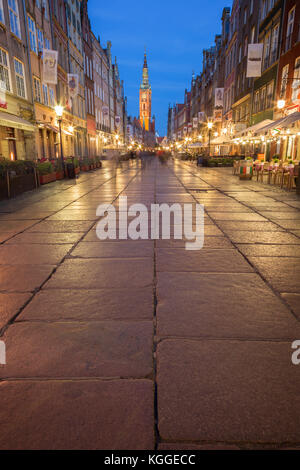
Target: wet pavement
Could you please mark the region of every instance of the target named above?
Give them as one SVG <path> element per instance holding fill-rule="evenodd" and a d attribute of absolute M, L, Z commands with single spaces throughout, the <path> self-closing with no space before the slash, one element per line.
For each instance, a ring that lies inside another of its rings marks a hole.
<path fill-rule="evenodd" d="M 106 162 L 103 169 L 81 176 L 76 184 L 70 181 L 56 182 L 15 200 L 0 202 L 0 331 L 7 350 L 7 364 L 0 366 L 0 449 L 195 449 L 300 448 L 300 367 L 292 364 L 292 342 L 300 339 L 300 199 L 295 194 L 252 181 L 241 181 L 232 175 L 230 169 L 199 169 L 188 163 L 170 161 L 164 166 L 155 158 L 150 158 L 143 167 L 137 162 L 126 163 L 115 172 Z M 96 209 L 100 203 L 114 203 L 118 208 L 118 197 L 128 196 L 128 204 L 143 203 L 148 208 L 154 203 L 202 203 L 205 207 L 205 244 L 201 251 L 186 251 L 183 240 L 99 241 L 96 235 Z"/>

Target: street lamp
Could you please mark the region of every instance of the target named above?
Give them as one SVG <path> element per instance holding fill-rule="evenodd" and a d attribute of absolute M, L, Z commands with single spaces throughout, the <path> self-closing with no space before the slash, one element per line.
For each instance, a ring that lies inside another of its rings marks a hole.
<path fill-rule="evenodd" d="M 57 118 L 57 120 L 59 124 L 60 142 L 61 158 L 62 168 L 64 176 L 65 176 L 65 169 L 63 152 L 62 137 L 62 132 L 61 127 L 63 111 L 63 107 L 59 105 L 57 105 L 56 107 L 55 105 L 55 110 Z"/>
<path fill-rule="evenodd" d="M 211 139 L 211 131 L 213 126 L 213 122 L 209 121 L 207 124 L 207 126 L 209 130 L 209 140 L 208 155 L 210 156 Z"/>
<path fill-rule="evenodd" d="M 277 102 L 277 108 L 281 110 L 282 109 L 285 107 L 285 100 L 283 99 L 279 99 Z"/>

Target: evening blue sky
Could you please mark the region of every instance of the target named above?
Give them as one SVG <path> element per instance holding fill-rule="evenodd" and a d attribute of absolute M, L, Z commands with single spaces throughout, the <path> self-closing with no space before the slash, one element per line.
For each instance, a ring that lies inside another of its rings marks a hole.
<path fill-rule="evenodd" d="M 202 68 L 202 49 L 213 45 L 215 34 L 221 34 L 221 18 L 223 7 L 227 6 L 231 7 L 231 1 L 218 0 L 194 0 L 184 1 L 172 0 L 132 1 L 116 0 L 102 2 L 98 0 L 89 0 L 88 5 L 92 28 L 95 35 L 100 35 L 101 44 L 105 47 L 107 39 L 112 41 L 112 55 L 117 57 L 121 77 L 124 81 L 125 87 L 125 93 L 128 99 L 128 114 L 138 116 L 139 88 L 142 77 L 143 56 L 145 45 L 147 50 L 149 73 L 152 90 L 152 113 L 156 116 L 157 130 L 160 135 L 165 135 L 166 131 L 168 105 L 183 101 L 185 87 L 190 88 L 192 72 L 199 73 Z"/>

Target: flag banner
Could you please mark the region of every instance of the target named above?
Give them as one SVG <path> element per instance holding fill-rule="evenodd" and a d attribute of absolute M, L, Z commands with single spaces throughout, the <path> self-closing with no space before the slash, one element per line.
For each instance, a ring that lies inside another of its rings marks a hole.
<path fill-rule="evenodd" d="M 263 48 L 263 44 L 249 44 L 248 47 L 247 73 L 247 78 L 256 77 L 260 77 L 262 73 L 262 62 Z"/>
<path fill-rule="evenodd" d="M 120 127 L 120 116 L 115 116 L 115 123 L 116 127 Z"/>
<path fill-rule="evenodd" d="M 197 128 L 198 126 L 198 117 L 193 117 L 193 128 Z"/>
<path fill-rule="evenodd" d="M 191 133 L 192 132 L 193 124 L 192 123 L 188 123 L 188 133 Z"/>
<path fill-rule="evenodd" d="M 183 132 L 184 132 L 184 136 L 187 132 L 187 127 L 184 127 Z"/>
<path fill-rule="evenodd" d="M 199 122 L 204 122 L 205 120 L 205 113 L 203 112 L 198 112 L 198 118 Z"/>
<path fill-rule="evenodd" d="M 78 74 L 68 74 L 68 89 L 69 97 L 73 99 L 78 95 L 79 81 L 79 79 Z"/>
<path fill-rule="evenodd" d="M 58 51 L 45 49 L 43 51 L 43 81 L 44 83 L 56 85 L 57 83 L 57 69 L 58 55 Z"/>
<path fill-rule="evenodd" d="M 221 122 L 222 120 L 222 110 L 216 110 L 215 108 L 214 113 L 214 121 L 217 122 Z"/>
<path fill-rule="evenodd" d="M 108 116 L 109 112 L 109 107 L 107 106 L 103 106 L 102 109 L 103 116 Z"/>
<path fill-rule="evenodd" d="M 6 83 L 4 81 L 0 80 L 0 108 L 7 109 L 6 92 Z"/>
<path fill-rule="evenodd" d="M 224 95 L 224 88 L 216 88 L 215 91 L 215 107 L 223 107 Z"/>

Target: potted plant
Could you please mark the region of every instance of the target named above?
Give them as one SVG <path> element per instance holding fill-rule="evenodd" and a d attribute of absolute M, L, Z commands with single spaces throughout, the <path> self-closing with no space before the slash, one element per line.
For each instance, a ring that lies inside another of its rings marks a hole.
<path fill-rule="evenodd" d="M 88 157 L 83 157 L 80 161 L 80 167 L 81 171 L 89 171 L 90 169 L 90 162 Z"/>
<path fill-rule="evenodd" d="M 46 161 L 44 162 L 38 163 L 37 168 L 39 173 L 39 177 L 40 183 L 41 185 L 49 183 L 53 181 L 56 181 L 56 173 L 54 170 L 53 166 L 50 161 Z"/>

